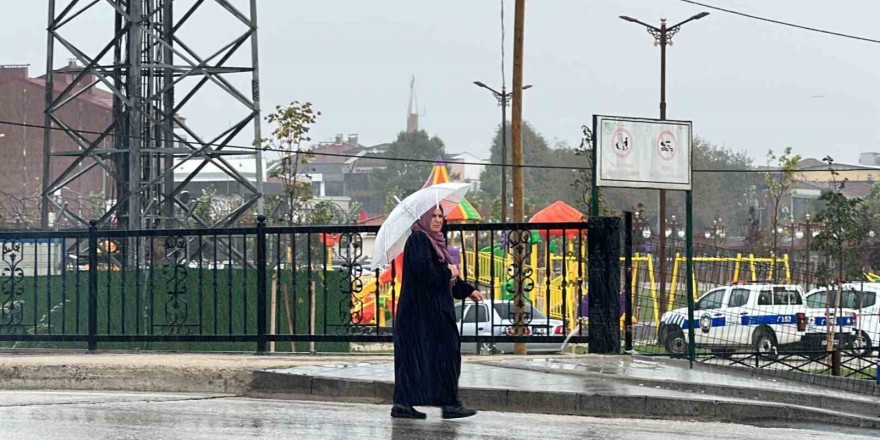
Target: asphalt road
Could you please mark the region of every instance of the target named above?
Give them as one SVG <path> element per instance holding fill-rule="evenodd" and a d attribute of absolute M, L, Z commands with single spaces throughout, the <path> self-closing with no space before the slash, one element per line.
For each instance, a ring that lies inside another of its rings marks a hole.
<path fill-rule="evenodd" d="M 111 439 L 239 439 L 246 438 L 345 439 L 499 439 L 518 438 L 574 440 L 611 439 L 679 440 L 683 438 L 729 439 L 733 440 L 791 438 L 800 440 L 877 438 L 877 432 L 822 426 L 787 427 L 782 421 L 768 422 L 779 427 L 761 427 L 729 424 L 629 419 L 603 419 L 580 417 L 484 412 L 470 419 L 447 421 L 441 419 L 438 409 L 428 408 L 429 420 L 391 420 L 388 406 L 249 399 L 234 397 L 192 395 L 65 392 L 30 392 L 0 391 L 0 438 L 21 440 L 38 439 L 90 440 Z"/>

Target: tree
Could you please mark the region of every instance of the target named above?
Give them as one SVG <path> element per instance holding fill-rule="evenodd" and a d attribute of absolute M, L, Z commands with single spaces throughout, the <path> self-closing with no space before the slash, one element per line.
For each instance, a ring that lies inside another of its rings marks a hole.
<path fill-rule="evenodd" d="M 432 161 L 445 158 L 445 147 L 443 141 L 437 137 L 430 137 L 423 129 L 415 132 L 400 132 L 397 138 L 382 156 L 388 157 L 421 160 L 419 162 L 399 161 L 389 161 L 385 169 L 376 170 L 371 180 L 375 185 L 374 192 L 393 201 L 393 195 L 402 198 L 420 189 L 424 184 L 433 166 Z"/>
<path fill-rule="evenodd" d="M 313 109 L 310 102 L 302 103 L 295 101 L 286 106 L 277 106 L 275 112 L 267 116 L 266 120 L 271 124 L 275 124 L 272 133 L 273 137 L 260 140 L 259 144 L 263 147 L 282 151 L 282 156 L 278 165 L 268 177 L 277 178 L 282 182 L 284 192 L 278 197 L 268 199 L 274 206 L 271 211 L 274 215 L 269 217 L 289 225 L 301 222 L 302 216 L 298 213 L 312 197 L 311 187 L 308 176 L 302 168 L 310 157 L 310 150 L 302 151 L 301 146 L 302 142 L 307 142 L 312 139 L 307 135 L 321 113 Z"/>
<path fill-rule="evenodd" d="M 775 259 L 777 255 L 780 205 L 785 195 L 788 194 L 797 178 L 797 169 L 798 163 L 801 159 L 800 155 L 791 155 L 792 148 L 789 146 L 784 149 L 782 155 L 776 156 L 772 149 L 768 151 L 767 157 L 768 167 L 771 162 L 776 161 L 779 169 L 775 171 L 765 173 L 766 192 L 771 218 L 772 247 L 774 262 L 774 269 L 773 273 L 776 274 L 775 265 Z"/>
<path fill-rule="evenodd" d="M 749 253 L 754 254 L 758 254 L 762 251 L 763 245 L 763 238 L 756 210 L 752 205 L 748 209 L 748 217 L 746 221 L 746 231 L 744 239 L 744 244 Z"/>
<path fill-rule="evenodd" d="M 847 178 L 838 182 L 835 177 L 839 174 L 833 168 L 833 159 L 829 156 L 824 159 L 832 176 L 832 189 L 823 193 L 819 199 L 826 205 L 816 216 L 816 221 L 825 225 L 812 242 L 812 248 L 825 256 L 827 261 L 820 263 L 817 269 L 817 279 L 820 285 L 828 285 L 850 279 L 861 278 L 864 269 L 860 251 L 865 241 L 868 237 L 869 223 L 865 221 L 865 211 L 862 198 L 847 198 L 842 192 L 847 182 Z M 828 261 L 835 261 L 835 268 Z"/>
<path fill-rule="evenodd" d="M 573 184 L 578 179 L 580 168 L 590 167 L 589 157 L 580 155 L 577 150 L 562 142 L 557 143 L 554 148 L 550 148 L 545 138 L 535 131 L 531 125 L 525 122 L 522 129 L 523 165 L 543 165 L 555 168 L 541 168 L 527 167 L 523 170 L 524 196 L 524 207 L 527 215 L 550 204 L 554 201 L 561 200 L 583 211 L 583 189 Z M 501 166 L 487 166 L 480 178 L 480 193 L 475 197 L 475 201 L 484 211 L 491 215 L 486 219 L 500 221 Z M 490 151 L 490 164 L 501 164 L 501 132 L 500 127 L 496 131 Z M 512 204 L 512 171 L 509 167 L 507 171 L 508 205 Z M 506 164 L 512 164 L 512 148 L 508 147 Z M 516 222 L 523 219 L 511 219 Z"/>
<path fill-rule="evenodd" d="M 576 156 L 583 157 L 589 164 L 583 169 L 577 171 L 575 180 L 572 184 L 578 191 L 581 194 L 579 202 L 577 207 L 583 209 L 585 213 L 591 214 L 592 194 L 592 176 L 593 132 L 586 126 L 582 126 L 582 131 L 583 135 L 579 146 L 575 152 Z M 613 215 L 613 210 L 609 207 L 604 193 L 599 191 L 599 215 Z M 644 206 L 640 201 L 637 204 L 641 218 L 644 219 Z"/>

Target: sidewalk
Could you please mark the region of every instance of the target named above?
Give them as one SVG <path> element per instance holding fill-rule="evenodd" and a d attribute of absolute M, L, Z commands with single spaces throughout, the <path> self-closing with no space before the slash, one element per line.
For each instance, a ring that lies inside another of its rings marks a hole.
<path fill-rule="evenodd" d="M 752 373 L 700 366 L 690 370 L 686 361 L 634 356 L 567 355 L 563 356 L 465 356 L 460 383 L 462 400 L 468 405 L 485 410 L 614 417 L 664 418 L 755 423 L 768 420 L 831 424 L 880 429 L 880 398 L 781 379 L 755 377 Z M 393 389 L 393 355 L 278 355 L 158 353 L 0 352 L 0 389 L 98 390 L 206 393 L 285 399 L 363 402 L 389 405 Z"/>

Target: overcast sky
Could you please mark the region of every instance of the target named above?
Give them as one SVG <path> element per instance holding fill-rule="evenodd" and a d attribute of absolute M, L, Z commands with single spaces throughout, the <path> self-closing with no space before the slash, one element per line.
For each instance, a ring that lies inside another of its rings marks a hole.
<path fill-rule="evenodd" d="M 410 77 L 415 74 L 422 127 L 445 141 L 449 152 L 471 151 L 484 158 L 501 114 L 490 93 L 471 84 L 475 79 L 501 87 L 499 0 L 414 1 L 410 0 L 259 0 L 260 62 L 264 114 L 276 105 L 295 100 L 311 101 L 323 113 L 313 131 L 314 140 L 329 140 L 337 133 L 358 133 L 364 145 L 391 141 L 404 127 Z M 830 153 L 838 162 L 856 162 L 859 152 L 880 151 L 880 45 L 807 32 L 713 11 L 708 18 L 685 25 L 668 51 L 668 118 L 693 120 L 696 134 L 714 143 L 745 151 L 762 163 L 768 149 L 780 150 L 788 144 L 803 156 L 820 158 Z M 674 0 L 528 0 L 526 10 L 524 77 L 533 88 L 525 92 L 524 117 L 549 140 L 578 145 L 581 127 L 594 113 L 657 118 L 659 94 L 659 50 L 642 27 L 616 18 L 626 14 L 656 25 L 665 16 L 674 24 L 705 9 Z M 705 0 L 709 4 L 796 23 L 879 39 L 880 2 L 873 0 Z M 33 76 L 45 72 L 47 0 L 3 0 L 1 64 L 30 63 Z M 207 55 L 242 30 L 213 3 L 182 32 Z M 195 128 L 209 133 L 222 130 L 242 109 L 219 92 L 209 91 L 184 110 Z M 114 27 L 108 13 L 95 14 L 71 25 L 70 40 L 95 50 L 108 41 Z M 508 87 L 511 83 L 513 0 L 505 3 Z"/>

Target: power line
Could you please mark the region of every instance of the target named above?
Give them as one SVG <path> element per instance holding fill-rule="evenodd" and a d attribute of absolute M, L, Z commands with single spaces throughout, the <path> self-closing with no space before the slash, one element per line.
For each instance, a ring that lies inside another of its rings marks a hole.
<path fill-rule="evenodd" d="M 306 150 L 292 150 L 270 147 L 259 147 L 260 150 L 281 153 L 296 153 L 315 156 L 381 160 L 395 162 L 436 164 L 437 160 L 393 157 L 378 155 L 365 155 L 338 153 L 315 152 Z M 507 164 L 495 164 L 479 162 L 459 161 L 442 161 L 448 165 L 474 165 L 478 166 L 515 168 L 581 171 L 590 171 L 592 167 L 586 166 L 582 167 L 566 165 L 543 165 L 525 164 L 521 165 Z M 47 127 L 42 125 L 30 124 L 0 120 L 0 125 L 4 125 L 62 131 L 74 132 L 80 134 L 101 135 L 105 133 L 95 131 L 64 129 L 57 127 Z M 747 169 L 726 169 L 718 168 L 712 169 L 706 168 L 702 169 L 694 168 L 692 173 L 777 173 L 783 171 L 751 168 Z M 833 171 L 880 171 L 879 167 L 848 165 L 835 167 Z M 193 142 L 202 146 L 211 146 L 252 151 L 257 149 L 258 147 L 215 143 L 209 143 Z M 830 171 L 826 168 L 812 168 L 796 169 L 795 172 L 800 173 L 819 172 L 826 173 Z M 129 139 L 148 139 L 140 136 L 128 136 Z"/>
<path fill-rule="evenodd" d="M 740 16 L 761 21 L 772 23 L 818 33 L 867 42 L 880 44 L 880 40 L 857 36 L 811 27 L 753 15 L 719 7 L 691 0 L 679 0 L 685 3 L 696 5 L 707 8 Z"/>

